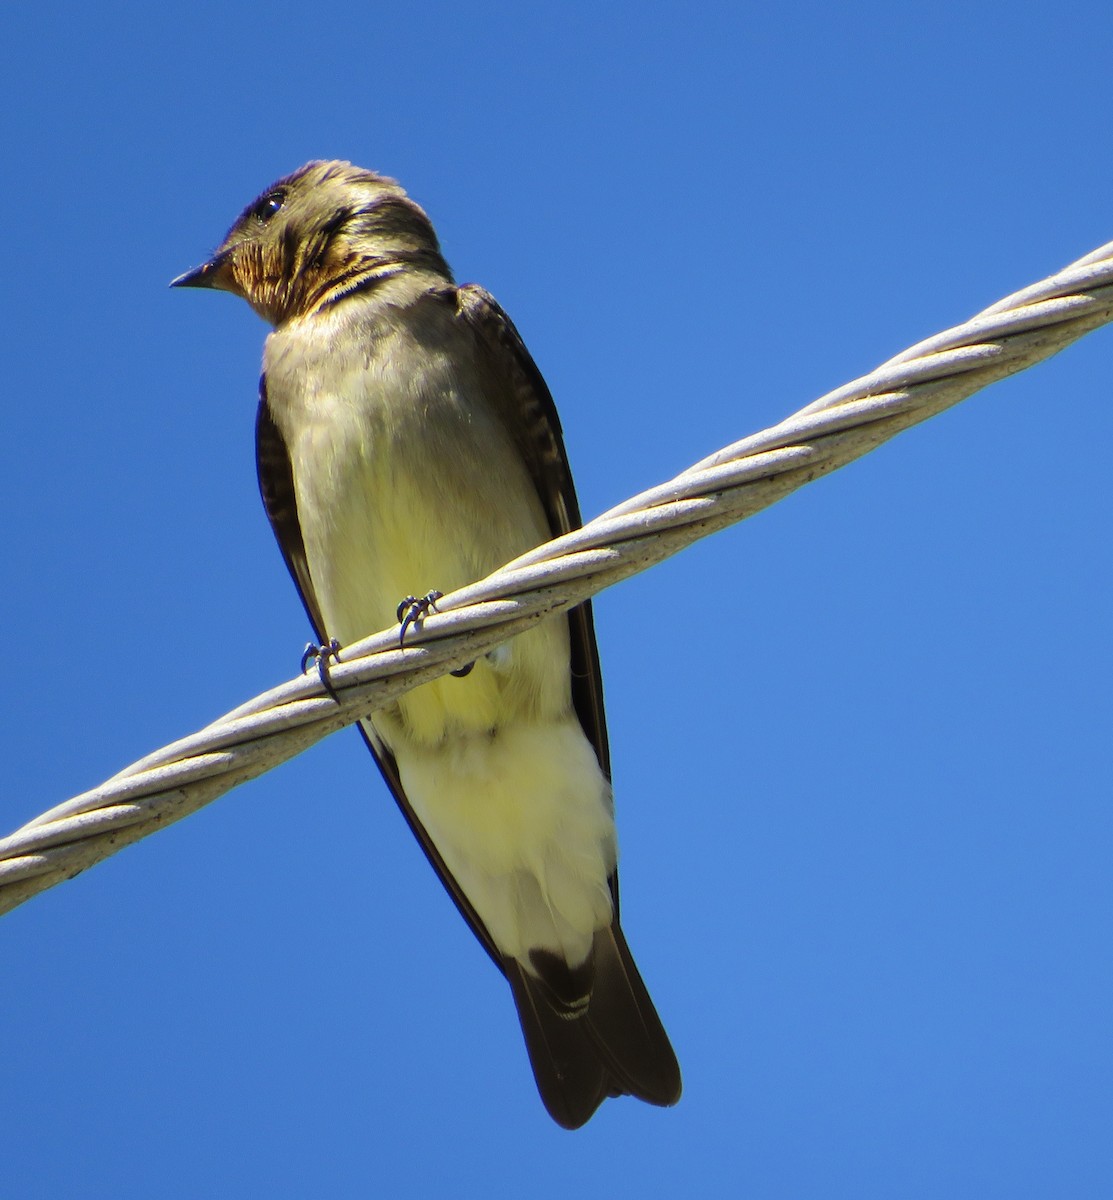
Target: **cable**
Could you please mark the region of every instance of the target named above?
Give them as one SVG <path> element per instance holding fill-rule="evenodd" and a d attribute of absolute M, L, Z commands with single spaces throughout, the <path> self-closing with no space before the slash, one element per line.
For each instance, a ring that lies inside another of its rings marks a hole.
<path fill-rule="evenodd" d="M 1045 359 L 1113 318 L 1113 242 L 1050 277 L 1002 300 L 965 323 L 925 340 L 771 427 L 713 454 L 678 476 L 617 506 L 574 532 L 534 549 L 486 578 L 444 597 L 399 648 L 397 626 L 347 647 L 329 674 L 341 702 L 326 696 L 316 676 L 302 676 L 255 698 L 202 730 L 153 753 L 102 784 L 35 818 L 0 843 L 0 914 L 201 807 L 239 784 L 256 777 L 424 682 L 464 665 L 538 621 L 662 560 L 702 537 L 754 514 L 798 488 L 856 459 L 911 426 L 937 414 L 991 383 Z"/>

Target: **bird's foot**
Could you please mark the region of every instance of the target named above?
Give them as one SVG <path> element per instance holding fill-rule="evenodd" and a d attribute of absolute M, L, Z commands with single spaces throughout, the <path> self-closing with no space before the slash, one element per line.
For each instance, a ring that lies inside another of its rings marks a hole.
<path fill-rule="evenodd" d="M 398 620 L 401 624 L 399 639 L 400 647 L 404 647 L 404 640 L 408 629 L 414 625 L 431 612 L 437 612 L 436 601 L 442 598 L 443 593 L 437 590 L 432 590 L 424 596 L 419 598 L 412 595 L 406 597 L 399 603 L 396 614 Z"/>
<path fill-rule="evenodd" d="M 438 590 L 432 590 L 423 597 L 407 596 L 399 603 L 396 614 L 398 620 L 401 624 L 399 643 L 404 649 L 404 641 L 407 630 L 431 612 L 437 612 L 436 601 L 442 598 L 443 593 Z M 461 679 L 471 673 L 476 663 L 472 662 L 449 673 L 453 676 Z"/>
<path fill-rule="evenodd" d="M 330 660 L 339 661 L 340 644 L 334 637 L 325 645 L 318 645 L 312 642 L 307 644 L 300 661 L 300 665 L 302 673 L 306 672 L 310 663 L 315 662 L 321 683 L 327 693 L 339 704 L 341 699 L 332 684 L 329 674 L 328 665 Z"/>

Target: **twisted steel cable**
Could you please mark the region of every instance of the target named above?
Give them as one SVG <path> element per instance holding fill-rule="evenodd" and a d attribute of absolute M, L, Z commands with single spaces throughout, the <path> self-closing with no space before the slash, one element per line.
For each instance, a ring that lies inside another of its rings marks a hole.
<path fill-rule="evenodd" d="M 200 731 L 155 752 L 96 787 L 36 817 L 0 843 L 0 914 L 180 818 L 429 680 L 464 665 L 531 625 L 677 552 L 703 536 L 755 514 L 797 488 L 856 459 L 910 426 L 938 413 L 995 381 L 1044 360 L 1113 318 L 1113 242 L 1048 278 L 1006 298 L 964 323 L 917 344 L 872 371 L 815 401 L 779 424 L 722 449 L 676 477 L 613 508 L 581 528 L 533 550 L 476 583 L 444 597 L 400 648 L 397 627 L 348 646 L 328 674 L 339 701 L 326 694 L 317 676 L 300 676 L 244 704 Z"/>

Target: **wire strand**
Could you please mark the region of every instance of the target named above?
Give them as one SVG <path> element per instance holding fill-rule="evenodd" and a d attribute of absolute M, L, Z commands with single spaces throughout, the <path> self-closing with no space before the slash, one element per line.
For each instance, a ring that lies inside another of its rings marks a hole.
<path fill-rule="evenodd" d="M 201 730 L 154 752 L 100 785 L 42 814 L 0 842 L 0 914 L 183 817 L 416 687 L 473 660 L 535 623 L 667 558 L 698 539 L 753 515 L 811 481 L 853 461 L 909 427 L 939 413 L 989 384 L 1044 360 L 1113 318 L 1113 243 L 1106 244 L 1056 274 L 1001 300 L 968 321 L 916 344 L 869 373 L 820 398 L 778 424 L 726 447 L 670 480 L 625 501 L 579 529 L 526 553 L 484 579 L 444 597 L 399 648 L 396 626 L 346 647 L 329 674 L 340 703 L 325 694 L 317 677 L 301 676 L 256 697 Z"/>

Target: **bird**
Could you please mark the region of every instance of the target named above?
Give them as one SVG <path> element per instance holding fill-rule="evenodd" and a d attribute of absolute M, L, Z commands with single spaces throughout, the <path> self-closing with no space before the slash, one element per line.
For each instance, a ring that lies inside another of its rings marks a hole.
<path fill-rule="evenodd" d="M 429 217 L 393 178 L 340 161 L 313 161 L 273 183 L 244 209 L 210 259 L 173 280 L 171 286 L 222 290 L 241 297 L 273 328 L 265 342 L 256 425 L 256 459 L 261 498 L 321 648 L 345 645 L 398 621 L 412 622 L 448 593 L 582 523 L 560 423 L 550 392 L 510 318 L 483 287 L 455 282 Z M 678 1060 L 628 948 L 619 920 L 616 834 L 599 660 L 590 602 L 540 622 L 460 671 L 423 684 L 361 722 L 361 731 L 402 814 L 458 909 L 510 985 L 539 1094 L 552 1119 L 569 1130 L 583 1126 L 607 1098 L 630 1095 L 657 1106 L 673 1106 L 682 1093 Z"/>

